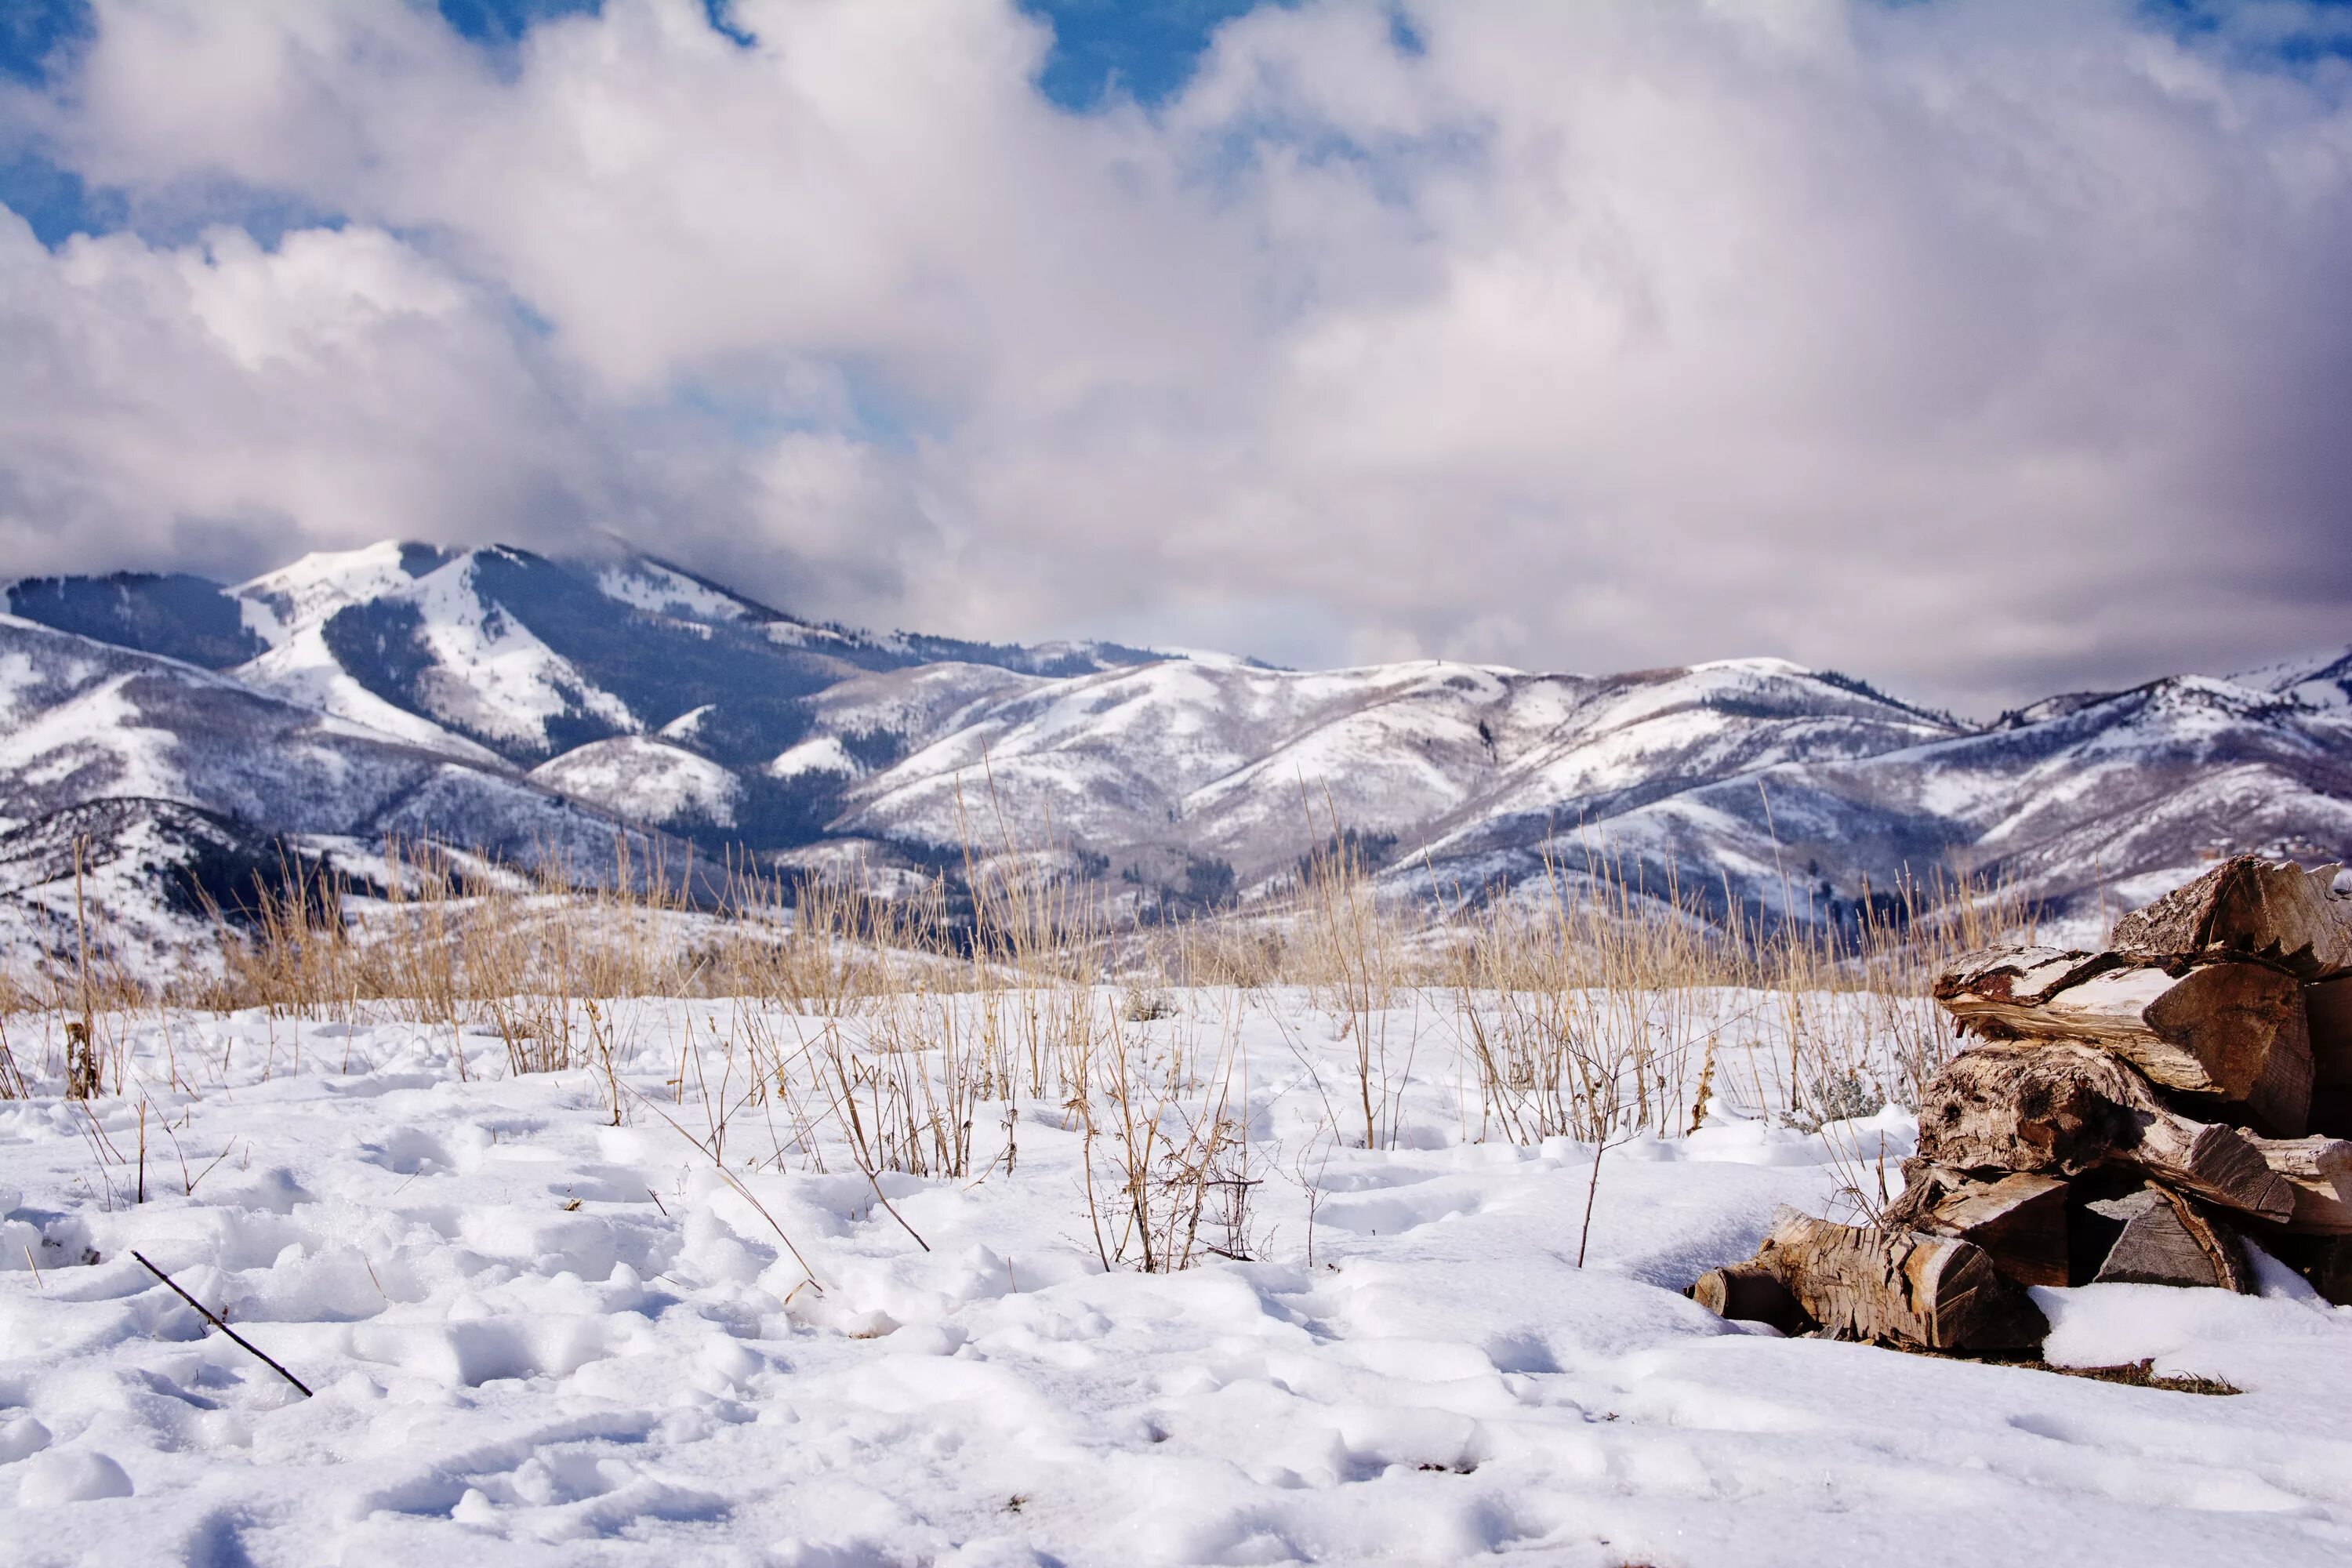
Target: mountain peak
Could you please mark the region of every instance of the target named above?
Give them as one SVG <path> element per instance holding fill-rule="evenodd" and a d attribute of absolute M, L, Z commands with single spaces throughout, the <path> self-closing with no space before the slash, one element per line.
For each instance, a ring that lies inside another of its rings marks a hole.
<path fill-rule="evenodd" d="M 2245 670 L 2228 678 L 2232 682 L 2289 696 L 2314 708 L 2352 708 L 2352 645 Z"/>

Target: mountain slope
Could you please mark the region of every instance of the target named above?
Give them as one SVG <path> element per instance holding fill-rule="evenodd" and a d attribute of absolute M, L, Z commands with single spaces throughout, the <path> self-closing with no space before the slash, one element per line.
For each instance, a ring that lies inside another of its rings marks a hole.
<path fill-rule="evenodd" d="M 427 829 L 499 851 L 542 837 L 572 852 L 607 839 L 615 823 L 804 862 L 960 866 L 965 849 L 1064 848 L 1067 865 L 1136 884 L 1247 893 L 1282 879 L 1313 844 L 1348 833 L 1401 891 L 1480 891 L 1604 852 L 1646 881 L 1672 875 L 1721 905 L 1833 914 L 1905 875 L 1954 868 L 2000 875 L 2059 912 L 2158 890 L 2224 849 L 2267 848 L 2318 859 L 2352 852 L 2352 649 L 2286 661 L 2226 679 L 2180 676 L 2126 691 L 2062 694 L 1975 729 L 1838 675 L 1759 658 L 1599 677 L 1435 661 L 1297 673 L 1211 653 L 1170 658 L 1104 643 L 994 646 L 902 633 L 877 636 L 796 618 L 665 562 L 614 545 L 557 560 L 499 545 L 459 552 L 393 542 L 302 560 L 231 588 L 154 575 L 26 581 L 8 591 L 26 615 L 0 626 L 0 826 L 102 797 L 184 801 L 256 831 L 368 835 Z"/>
<path fill-rule="evenodd" d="M 205 966 L 217 942 L 218 921 L 248 919 L 261 891 L 281 894 L 290 876 L 307 875 L 318 861 L 299 845 L 182 802 L 135 798 L 102 798 L 71 806 L 0 833 L 0 935 L 18 980 L 27 979 L 26 957 L 45 954 L 57 975 L 75 973 L 84 951 L 101 975 L 116 966 L 140 974 L 194 961 Z"/>
<path fill-rule="evenodd" d="M 101 641 L 214 668 L 228 668 L 261 654 L 268 645 L 248 620 L 247 605 L 215 583 L 192 575 L 123 572 L 102 577 L 61 577 L 22 579 L 6 587 L 6 613 Z"/>
<path fill-rule="evenodd" d="M 1944 867 L 2000 878 L 2054 914 L 2126 906 L 2179 883 L 2217 856 L 2252 848 L 2310 861 L 2352 858 L 2352 714 L 2230 681 L 2181 676 L 2117 693 L 2063 700 L 2009 718 L 1994 729 L 1848 761 L 1787 763 L 1679 792 L 1612 818 L 1601 837 L 1611 851 L 1658 871 L 1671 862 L 1753 906 L 1819 914 L 1851 904 L 1868 885 L 1883 893 L 1902 875 Z M 1533 870 L 1536 847 L 1489 822 L 1432 847 L 1434 857 L 1506 878 Z"/>
<path fill-rule="evenodd" d="M 251 689 L 226 675 L 100 643 L 11 616 L 0 619 L 0 828 L 14 827 L 103 798 L 141 797 L 182 802 L 264 831 L 374 838 L 428 835 L 529 864 L 547 855 L 576 856 L 592 867 L 609 858 L 613 820 L 505 773 L 479 767 Z"/>
<path fill-rule="evenodd" d="M 615 544 L 560 560 L 501 545 L 459 552 L 394 540 L 352 551 L 316 553 L 230 589 L 188 576 L 27 579 L 9 588 L 11 612 L 58 628 L 235 673 L 243 683 L 466 761 L 536 764 L 593 742 L 656 731 L 697 712 L 690 734 L 671 737 L 731 767 L 765 763 L 801 740 L 810 724 L 801 701 L 856 673 L 953 661 L 1060 677 L 1156 658 L 1108 643 L 1054 643 L 1025 648 L 899 633 L 882 637 L 798 619 L 660 560 Z"/>
<path fill-rule="evenodd" d="M 1476 824 L 1513 823 L 1514 843 L 1731 773 L 1785 761 L 1856 758 L 1955 732 L 1951 722 L 1778 660 L 1740 661 L 1609 678 L 1537 676 L 1492 668 L 1433 662 L 1303 674 L 1199 659 L 1021 688 L 958 710 L 948 731 L 847 790 L 840 832 L 934 847 L 951 847 L 971 820 L 1034 847 L 1065 841 L 1152 872 L 1204 855 L 1232 863 L 1244 881 L 1287 868 L 1307 845 L 1334 831 L 1352 830 L 1409 855 Z"/>

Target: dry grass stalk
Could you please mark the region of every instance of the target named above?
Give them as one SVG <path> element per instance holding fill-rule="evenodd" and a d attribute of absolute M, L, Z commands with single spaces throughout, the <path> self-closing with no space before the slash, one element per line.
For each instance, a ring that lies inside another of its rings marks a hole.
<path fill-rule="evenodd" d="M 1965 883 L 1900 887 L 1836 924 L 1713 909 L 1675 879 L 1585 845 L 1516 890 L 1421 909 L 1388 895 L 1351 837 L 1332 831 L 1286 894 L 1252 909 L 1139 932 L 1114 931 L 1100 897 L 1054 856 L 1021 848 L 997 818 L 992 852 L 968 851 L 961 879 L 896 899 L 823 878 L 787 879 L 749 865 L 671 870 L 622 845 L 593 877 L 544 858 L 532 868 L 493 864 L 429 843 L 391 844 L 364 888 L 292 868 L 234 914 L 217 911 L 218 973 L 160 986 L 130 980 L 87 930 L 69 970 L 52 964 L 0 983 L 0 1011 L 44 1017 L 39 1057 L 0 1046 L 0 1096 L 61 1075 L 50 1020 L 87 1021 L 90 1072 L 133 1011 L 151 1008 L 167 1040 L 173 1011 L 191 1008 L 357 1025 L 397 1019 L 499 1037 L 509 1073 L 589 1070 L 617 1124 L 635 1103 L 622 1076 L 635 1049 L 642 998 L 724 999 L 727 1022 L 694 1030 L 680 1049 L 674 1099 L 705 1106 L 708 1153 L 723 1165 L 730 1120 L 747 1113 L 768 1126 L 770 1159 L 823 1168 L 828 1139 L 881 1191 L 887 1174 L 968 1180 L 1006 1163 L 1024 1099 L 1084 1131 L 1105 1260 L 1156 1268 L 1249 1251 L 1247 1115 L 1228 1098 L 1241 1010 L 1310 1008 L 1348 1045 L 1351 1081 L 1315 1082 L 1350 1142 L 1392 1147 L 1423 1011 L 1455 1037 L 1468 1136 L 1528 1142 L 1562 1136 L 1597 1144 L 1695 1131 L 1710 1107 L 1818 1125 L 1915 1100 L 1948 1047 L 1920 994 L 1953 954 L 2031 925 L 2016 899 Z M 1207 1043 L 1182 1013 L 1222 997 L 1218 1039 Z M 1002 1153 L 976 1150 L 974 1128 L 988 1120 L 1005 1129 Z M 1856 1163 L 1857 1197 L 1876 1186 Z"/>

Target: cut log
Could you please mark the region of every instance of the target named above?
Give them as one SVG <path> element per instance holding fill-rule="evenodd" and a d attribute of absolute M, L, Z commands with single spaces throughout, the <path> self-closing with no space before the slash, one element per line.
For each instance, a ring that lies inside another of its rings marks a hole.
<path fill-rule="evenodd" d="M 2040 946 L 2003 945 L 1976 951 L 1962 957 L 1935 983 L 1932 994 L 1937 1002 L 1949 1007 L 1955 999 L 1974 999 L 2024 1007 L 2039 1007 L 2059 993 L 2108 971 L 2128 966 L 2128 960 L 2112 952 L 2091 952 Z"/>
<path fill-rule="evenodd" d="M 2085 1208 L 2121 1225 L 2119 1233 L 2093 1279 L 2094 1283 L 2143 1283 L 2186 1287 L 2215 1287 L 2252 1294 L 2253 1277 L 2235 1234 L 2195 1202 L 2152 1184 L 2121 1196 L 2091 1202 Z"/>
<path fill-rule="evenodd" d="M 2063 1038 L 2095 1043 L 2128 1061 L 2155 1083 L 2167 1089 L 2245 1108 L 2246 1118 L 2268 1135 L 2294 1137 L 2305 1131 L 2312 1081 L 2312 1064 L 2301 988 L 2291 976 L 2252 962 L 2214 963 L 2177 977 L 2155 967 L 2101 966 L 2100 958 L 2042 949 L 2014 949 L 1975 955 L 1937 982 L 1935 996 L 1966 1031 L 1992 1039 Z"/>
<path fill-rule="evenodd" d="M 1966 1241 L 1906 1230 L 1860 1228 L 1818 1220 L 1784 1207 L 1753 1263 L 1780 1280 L 1809 1318 L 1840 1337 L 1931 1350 L 2010 1350 L 2039 1345 L 2048 1324 L 2021 1287 L 2000 1275 L 1981 1249 Z"/>
<path fill-rule="evenodd" d="M 1918 1155 L 1931 1163 L 1963 1170 L 2078 1174 L 2108 1163 L 2139 1140 L 2136 1110 L 2154 1105 L 2153 1094 L 2129 1068 L 2093 1047 L 2059 1042 L 1980 1045 L 1956 1057 L 1922 1088 Z"/>
<path fill-rule="evenodd" d="M 1988 1181 L 1915 1158 L 1905 1163 L 1906 1189 L 1880 1219 L 1885 1227 L 1912 1229 L 1969 1241 L 1985 1251 L 1998 1272 L 2023 1287 L 2068 1285 L 2067 1183 L 2054 1176 L 2020 1173 Z"/>
<path fill-rule="evenodd" d="M 2352 900 L 2336 897 L 2331 889 L 2337 868 L 2331 866 L 2307 871 L 2291 862 L 2273 862 L 2241 855 L 2116 922 L 2109 946 L 2130 957 L 2168 964 L 2243 955 L 2273 963 L 2307 981 L 2352 973 Z"/>
<path fill-rule="evenodd" d="M 2295 1212 L 2295 1189 L 2267 1165 L 2253 1139 L 2231 1127 L 2193 1121 L 2163 1106 L 2146 1079 L 2131 1068 L 2095 1047 L 2068 1042 L 2021 1042 L 1981 1045 L 1955 1058 L 1924 1088 L 1920 1113 L 1919 1155 L 1929 1162 L 1968 1171 L 2024 1172 L 2070 1176 L 2109 1164 L 2123 1163 L 2241 1213 L 2284 1222 Z"/>
<path fill-rule="evenodd" d="M 2216 1089 L 2203 1091 L 2188 1082 L 2173 1083 L 2152 1069 L 2157 1053 L 2143 1068 L 2154 1080 L 2189 1092 L 2213 1092 L 2225 1100 L 2244 1105 L 2259 1130 L 2274 1137 L 2304 1136 L 2314 1073 L 2302 989 L 2287 977 L 2258 964 L 2225 962 L 2194 970 L 2147 1005 L 2140 1016 L 2149 1032 L 2196 1063 Z"/>
<path fill-rule="evenodd" d="M 2315 1136 L 2292 1140 L 2255 1139 L 2249 1141 L 2270 1170 L 2290 1184 L 2293 1199 L 2292 1212 L 2285 1222 L 2288 1229 L 2307 1234 L 2352 1235 L 2352 1141 Z"/>
<path fill-rule="evenodd" d="M 1763 1322 L 1793 1336 L 1814 1327 L 1788 1289 L 1771 1272 L 1750 1263 L 1709 1271 L 1694 1283 L 1687 1294 L 1699 1304 L 1725 1319 Z"/>
<path fill-rule="evenodd" d="M 2140 1145 L 2128 1152 L 2126 1162 L 2169 1184 L 2256 1218 L 2292 1220 L 2305 1200 L 2282 1173 L 2273 1169 L 2256 1147 L 2257 1141 L 2229 1126 L 2198 1122 L 2165 1111 L 2142 1125 Z"/>

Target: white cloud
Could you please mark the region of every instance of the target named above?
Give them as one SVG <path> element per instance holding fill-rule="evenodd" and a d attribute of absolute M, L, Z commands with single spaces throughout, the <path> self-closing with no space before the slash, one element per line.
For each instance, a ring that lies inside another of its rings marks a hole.
<path fill-rule="evenodd" d="M 218 230 L 184 247 L 153 247 L 131 235 L 78 238 L 49 253 L 13 215 L 0 215 L 0 544 L 17 571 L 190 563 L 229 572 L 257 565 L 308 543 L 514 526 L 536 534 L 595 518 L 609 468 L 548 388 L 550 367 L 535 363 L 505 326 L 501 310 L 380 229 L 298 231 L 266 251 L 240 230 Z"/>
<path fill-rule="evenodd" d="M 1060 114 L 1032 86 L 1047 37 L 1008 5 L 953 0 L 736 0 L 752 50 L 712 32 L 697 0 L 607 0 L 602 16 L 542 24 L 503 65 L 451 37 L 426 7 L 107 0 L 81 72 L 48 100 L 16 105 L 67 161 L 157 210 L 194 210 L 223 186 L 287 194 L 354 226 L 166 251 L 121 236 L 47 256 L 13 237 L 0 349 L 50 368 L 43 408 L 1 414 L 0 520 L 15 559 L 110 565 L 169 552 L 185 519 L 275 520 L 289 538 L 549 536 L 609 521 L 810 612 L 991 636 L 1097 631 L 1327 659 L 1423 650 L 1585 668 L 1777 652 L 1969 703 L 2342 639 L 2352 331 L 2339 262 L 2352 248 L 2352 126 L 2342 74 L 2285 73 L 2150 32 L 2116 5 L 1450 1 L 1409 8 L 1419 51 L 1402 50 L 1381 5 L 1326 3 L 1258 13 L 1224 29 L 1188 93 L 1158 113 Z M 180 396 L 126 367 L 152 357 Z M 11 409 L 33 384 L 0 368 Z"/>

